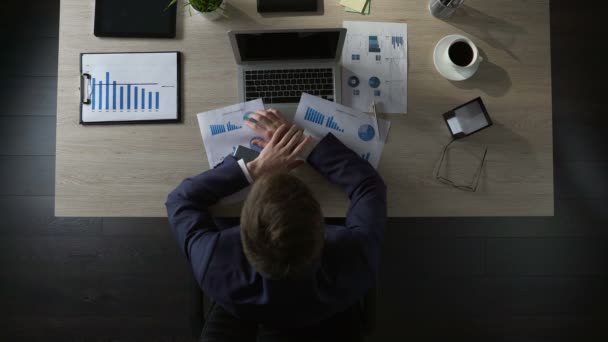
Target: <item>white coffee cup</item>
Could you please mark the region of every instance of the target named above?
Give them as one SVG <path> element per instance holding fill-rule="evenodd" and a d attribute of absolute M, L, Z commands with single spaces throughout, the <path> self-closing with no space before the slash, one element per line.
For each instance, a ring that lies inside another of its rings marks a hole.
<path fill-rule="evenodd" d="M 483 59 L 480 55 L 477 47 L 470 39 L 464 36 L 460 36 L 449 43 L 443 55 L 443 62 L 456 70 L 468 73 L 477 71 L 479 64 Z M 460 49 L 457 47 L 463 47 Z"/>
<path fill-rule="evenodd" d="M 453 81 L 463 81 L 472 77 L 477 71 L 482 60 L 477 47 L 470 39 L 462 35 L 457 34 L 453 34 L 444 37 L 436 44 L 433 56 L 433 62 L 438 72 L 447 79 Z M 455 45 L 461 43 L 467 44 L 464 48 L 460 46 L 466 58 L 454 61 L 452 56 L 450 56 L 450 49 Z"/>

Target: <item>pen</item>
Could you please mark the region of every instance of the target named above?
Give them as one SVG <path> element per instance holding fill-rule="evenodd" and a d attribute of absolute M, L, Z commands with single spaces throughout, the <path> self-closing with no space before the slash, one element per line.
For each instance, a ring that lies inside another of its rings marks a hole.
<path fill-rule="evenodd" d="M 380 140 L 380 134 L 377 116 L 376 105 L 376 104 L 375 100 L 372 100 L 372 105 L 373 121 L 377 135 L 376 133 L 376 138 L 379 142 Z"/>

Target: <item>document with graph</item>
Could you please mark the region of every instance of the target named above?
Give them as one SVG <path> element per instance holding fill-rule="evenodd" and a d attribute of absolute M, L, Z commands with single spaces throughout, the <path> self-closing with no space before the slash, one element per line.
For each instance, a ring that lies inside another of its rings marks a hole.
<path fill-rule="evenodd" d="M 171 122 L 180 121 L 180 52 L 159 52 L 155 53 L 81 53 L 81 105 L 80 124 L 135 122 L 156 122 L 160 121 Z"/>
<path fill-rule="evenodd" d="M 342 26 L 347 29 L 342 59 L 342 104 L 366 112 L 370 112 L 371 104 L 375 101 L 378 111 L 384 113 L 407 113 L 407 55 L 407 25 L 400 23 L 364 22 L 345 21 Z"/>
<path fill-rule="evenodd" d="M 390 127 L 390 121 L 378 119 L 377 126 L 373 117 L 365 113 L 318 97 L 303 93 L 294 118 L 294 123 L 304 128 L 316 136 L 322 137 L 330 133 L 334 134 L 337 138 L 361 157 L 369 162 L 374 168 L 378 167 Z"/>
<path fill-rule="evenodd" d="M 255 131 L 244 125 L 244 121 L 249 115 L 258 110 L 264 110 L 264 105 L 262 99 L 259 99 L 201 113 L 197 115 L 199 125 L 210 169 L 224 160 L 225 157 L 233 153 L 239 145 L 256 149 L 250 145 L 253 138 L 258 137 Z"/>

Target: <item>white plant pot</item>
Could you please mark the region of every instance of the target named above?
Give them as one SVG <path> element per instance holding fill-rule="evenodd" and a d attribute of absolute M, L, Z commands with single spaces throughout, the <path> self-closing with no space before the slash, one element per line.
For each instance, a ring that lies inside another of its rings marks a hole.
<path fill-rule="evenodd" d="M 201 12 L 192 7 L 192 9 L 206 19 L 211 21 L 215 21 L 225 16 L 224 15 L 226 5 L 226 1 L 223 1 L 219 7 L 215 10 L 210 12 Z"/>

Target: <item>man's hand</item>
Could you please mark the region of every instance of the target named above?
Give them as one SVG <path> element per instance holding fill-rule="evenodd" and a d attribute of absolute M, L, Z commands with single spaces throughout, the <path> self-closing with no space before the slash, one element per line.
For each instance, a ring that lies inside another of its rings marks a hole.
<path fill-rule="evenodd" d="M 287 173 L 305 162 L 297 158 L 299 154 L 310 140 L 310 136 L 303 137 L 303 130 L 294 125 L 289 125 L 282 124 L 273 132 L 271 140 L 265 143 L 264 148 L 258 157 L 247 164 L 247 168 L 254 179 L 258 178 L 263 175 L 279 173 Z"/>
<path fill-rule="evenodd" d="M 274 109 L 269 109 L 267 110 L 259 110 L 254 113 L 249 115 L 249 119 L 255 120 L 255 122 L 250 120 L 245 120 L 245 125 L 246 125 L 254 130 L 264 138 L 264 141 L 257 140 L 259 146 L 264 147 L 271 139 L 280 126 L 283 125 L 289 126 L 291 124 L 282 116 L 281 112 Z"/>

